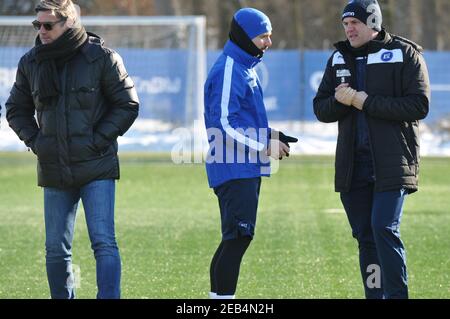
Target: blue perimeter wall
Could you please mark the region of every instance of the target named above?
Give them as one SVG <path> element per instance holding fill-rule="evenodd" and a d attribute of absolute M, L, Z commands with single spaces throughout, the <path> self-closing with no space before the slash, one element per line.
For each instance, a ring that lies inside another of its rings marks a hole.
<path fill-rule="evenodd" d="M 332 52 L 328 51 L 269 50 L 264 57 L 263 62 L 258 65 L 257 70 L 263 85 L 269 120 L 274 121 L 315 121 L 312 106 L 312 100 L 319 84 L 327 61 Z M 158 119 L 171 122 L 182 123 L 184 115 L 185 101 L 189 101 L 188 86 L 192 84 L 187 77 L 188 54 L 182 50 L 117 49 L 123 58 L 129 73 L 134 79 L 142 105 L 140 114 L 140 118 Z M 444 117 L 450 117 L 450 52 L 426 52 L 425 57 L 429 70 L 432 87 L 432 97 L 430 113 L 425 121 L 431 124 Z M 0 103 L 4 105 L 14 78 L 19 59 L 28 50 L 24 48 L 0 48 Z M 209 51 L 207 57 L 207 65 L 208 71 L 221 51 Z"/>

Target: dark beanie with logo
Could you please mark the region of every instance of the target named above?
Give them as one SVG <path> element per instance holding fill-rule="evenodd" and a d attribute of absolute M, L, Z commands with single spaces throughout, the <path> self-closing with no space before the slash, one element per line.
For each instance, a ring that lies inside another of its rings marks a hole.
<path fill-rule="evenodd" d="M 230 40 L 240 47 L 242 49 L 251 55 L 260 58 L 263 56 L 263 51 L 258 48 L 252 41 L 252 39 L 259 35 L 272 31 L 271 23 L 268 17 L 262 12 L 253 8 L 244 8 L 239 10 L 235 13 L 231 22 L 229 36 Z"/>
<path fill-rule="evenodd" d="M 351 17 L 355 18 L 359 20 L 371 28 L 377 31 L 382 31 L 382 15 L 380 7 L 377 0 L 351 0 L 344 9 L 342 15 L 342 20 L 346 18 Z"/>

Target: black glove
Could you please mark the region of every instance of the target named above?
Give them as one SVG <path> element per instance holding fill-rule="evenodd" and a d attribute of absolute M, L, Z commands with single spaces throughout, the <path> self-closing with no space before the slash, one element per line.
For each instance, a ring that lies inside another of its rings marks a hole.
<path fill-rule="evenodd" d="M 298 139 L 294 137 L 288 136 L 283 133 L 280 130 L 279 135 L 279 140 L 285 144 L 289 147 L 290 147 L 289 143 L 294 143 L 298 142 Z"/>

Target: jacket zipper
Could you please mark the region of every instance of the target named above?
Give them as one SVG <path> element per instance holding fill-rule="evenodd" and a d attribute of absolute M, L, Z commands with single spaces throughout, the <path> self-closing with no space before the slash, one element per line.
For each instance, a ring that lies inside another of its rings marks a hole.
<path fill-rule="evenodd" d="M 345 187 L 348 192 L 351 188 L 351 181 L 353 173 L 354 159 L 354 153 L 355 149 L 354 145 L 355 143 L 356 129 L 356 124 L 355 115 L 353 111 L 351 114 L 352 117 L 351 122 L 352 129 L 351 132 L 351 139 L 350 164 L 347 173 Z M 356 68 L 355 67 L 351 62 L 352 60 L 345 59 L 345 57 L 349 56 L 341 52 L 342 55 L 346 64 L 349 68 L 351 73 L 351 78 L 350 76 L 351 81 L 350 85 L 355 85 L 354 80 L 354 76 Z"/>
<path fill-rule="evenodd" d="M 373 146 L 371 135 L 371 131 L 370 122 L 368 118 L 366 113 L 364 111 L 364 115 L 366 119 L 368 130 L 369 146 L 371 154 L 373 166 L 373 171 L 375 183 L 376 185 L 377 179 L 376 164 L 373 147 L 372 144 Z M 368 86 L 367 88 L 368 80 L 368 75 L 369 71 L 367 67 L 367 59 L 366 62 L 365 81 L 365 90 L 367 94 Z"/>

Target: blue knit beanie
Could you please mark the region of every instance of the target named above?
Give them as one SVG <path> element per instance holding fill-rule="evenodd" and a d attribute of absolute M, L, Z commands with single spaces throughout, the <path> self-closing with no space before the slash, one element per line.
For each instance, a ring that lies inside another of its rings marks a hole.
<path fill-rule="evenodd" d="M 271 32 L 272 28 L 271 23 L 268 17 L 262 12 L 256 9 L 252 8 L 244 8 L 239 10 L 235 13 L 234 18 L 238 24 L 239 24 L 249 37 L 251 39 L 255 38 L 255 37 L 264 33 Z"/>

